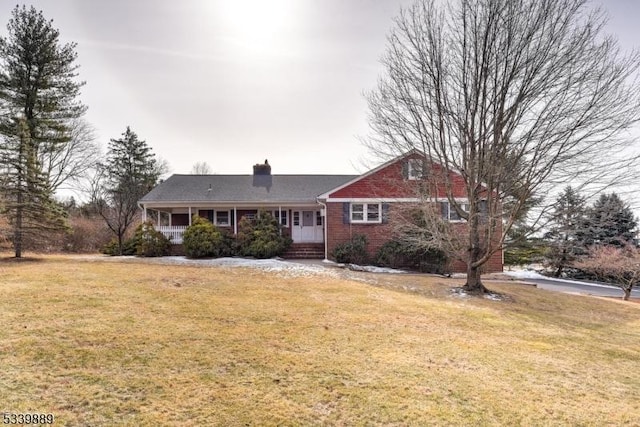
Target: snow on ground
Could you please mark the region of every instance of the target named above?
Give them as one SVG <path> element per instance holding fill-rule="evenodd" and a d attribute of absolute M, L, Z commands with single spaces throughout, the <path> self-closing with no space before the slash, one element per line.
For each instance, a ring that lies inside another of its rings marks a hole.
<path fill-rule="evenodd" d="M 169 256 L 154 258 L 144 258 L 129 256 L 92 256 L 80 258 L 102 261 L 137 262 L 165 265 L 181 265 L 205 267 L 225 267 L 229 268 L 240 267 L 257 269 L 262 271 L 273 272 L 292 277 L 310 276 L 319 274 L 337 277 L 340 272 L 336 267 L 345 268 L 355 271 L 378 273 L 405 273 L 404 271 L 371 266 L 359 266 L 351 264 L 339 264 L 329 261 L 310 260 L 290 261 L 277 258 L 267 259 L 253 259 L 234 257 L 230 257 L 210 259 L 190 259 L 183 256 Z"/>
<path fill-rule="evenodd" d="M 533 270 L 528 269 L 524 270 L 520 270 L 506 271 L 503 273 L 508 276 L 526 281 L 528 279 L 537 279 L 550 281 L 559 283 L 584 285 L 588 286 L 608 288 L 619 289 L 617 286 L 603 283 L 592 283 L 594 282 L 565 279 L 547 276 L 545 276 Z"/>
<path fill-rule="evenodd" d="M 336 266 L 343 268 L 348 268 L 349 270 L 356 271 L 375 273 L 398 274 L 403 274 L 407 272 L 405 271 L 396 269 L 388 268 L 373 266 L 363 266 L 355 264 L 336 264 Z"/>
<path fill-rule="evenodd" d="M 451 291 L 452 296 L 462 298 L 469 298 L 471 297 L 463 288 L 459 287 L 455 288 L 452 288 Z M 501 301 L 505 299 L 499 294 L 493 293 L 490 292 L 483 295 L 483 298 L 495 301 Z"/>
<path fill-rule="evenodd" d="M 541 274 L 533 270 L 514 270 L 512 271 L 505 271 L 504 274 L 514 278 L 523 279 L 548 279 L 548 277 Z"/>

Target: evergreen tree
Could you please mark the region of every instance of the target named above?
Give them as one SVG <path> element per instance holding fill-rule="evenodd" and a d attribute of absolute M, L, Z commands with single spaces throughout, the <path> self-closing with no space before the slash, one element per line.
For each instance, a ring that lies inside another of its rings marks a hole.
<path fill-rule="evenodd" d="M 126 232 L 135 220 L 139 210 L 137 202 L 141 198 L 155 186 L 163 168 L 162 164 L 157 162 L 151 148 L 127 127 L 121 138 L 110 140 L 106 164 L 100 165 L 103 176 L 102 195 L 97 202 L 99 212 L 106 222 L 108 226 L 117 237 L 118 245 L 118 253 L 122 254 L 124 239 Z"/>
<path fill-rule="evenodd" d="M 548 241 L 549 249 L 547 253 L 547 264 L 554 269 L 554 276 L 559 277 L 562 275 L 564 269 L 574 261 L 580 255 L 585 253 L 585 248 L 583 240 L 584 230 L 586 222 L 586 202 L 584 198 L 569 185 L 558 197 L 553 207 L 550 230 L 545 235 L 545 239 Z"/>
<path fill-rule="evenodd" d="M 630 243 L 633 243 L 637 233 L 636 229 L 638 222 L 629 206 L 615 193 L 610 194 L 602 194 L 590 209 L 587 210 L 587 222 L 588 226 L 584 229 L 581 238 L 587 246 L 598 245 L 625 246 Z"/>
<path fill-rule="evenodd" d="M 0 38 L 0 149 L 0 165 L 2 173 L 2 190 L 5 201 L 4 209 L 13 227 L 13 241 L 16 257 L 21 257 L 24 237 L 37 235 L 46 231 L 65 228 L 62 210 L 53 202 L 53 192 L 47 174 L 43 171 L 42 160 L 48 152 L 56 151 L 69 140 L 68 124 L 82 115 L 86 109 L 77 99 L 82 83 L 76 81 L 75 44 L 62 45 L 59 41 L 59 32 L 37 9 L 16 6 L 7 27 L 9 35 Z"/>

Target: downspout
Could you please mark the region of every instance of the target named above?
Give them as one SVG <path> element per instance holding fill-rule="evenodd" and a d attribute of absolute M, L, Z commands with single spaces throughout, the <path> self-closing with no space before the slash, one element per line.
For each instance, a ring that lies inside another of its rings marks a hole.
<path fill-rule="evenodd" d="M 137 202 L 138 209 L 139 208 L 143 210 L 142 221 L 143 223 L 146 222 L 147 218 L 147 210 L 146 205 L 144 205 L 139 202 Z"/>
<path fill-rule="evenodd" d="M 328 262 L 329 261 L 328 256 L 328 225 L 327 216 L 328 212 L 327 205 L 319 200 L 320 199 L 316 199 L 316 202 L 322 206 L 324 210 L 323 225 L 324 225 L 323 229 L 324 235 L 324 262 Z"/>

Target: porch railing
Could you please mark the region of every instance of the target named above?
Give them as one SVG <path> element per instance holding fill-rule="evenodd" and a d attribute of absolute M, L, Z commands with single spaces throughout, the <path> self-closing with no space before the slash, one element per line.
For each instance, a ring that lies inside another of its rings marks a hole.
<path fill-rule="evenodd" d="M 187 227 L 188 226 L 155 226 L 156 230 L 161 232 L 168 238 L 170 238 L 172 244 L 181 244 L 183 241 L 183 234 Z"/>

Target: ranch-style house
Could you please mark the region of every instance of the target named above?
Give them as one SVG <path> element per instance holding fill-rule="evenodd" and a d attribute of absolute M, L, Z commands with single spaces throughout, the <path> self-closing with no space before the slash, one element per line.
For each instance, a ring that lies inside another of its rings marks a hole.
<path fill-rule="evenodd" d="M 336 245 L 350 240 L 352 236 L 360 234 L 368 236 L 369 250 L 372 254 L 387 241 L 392 240 L 394 213 L 418 201 L 418 189 L 428 183 L 431 201 L 440 204 L 440 210 L 445 220 L 463 223 L 449 204 L 441 185 L 434 184 L 423 178 L 432 169 L 442 170 L 440 166 L 430 161 L 420 152 L 413 151 L 389 161 L 361 175 L 284 175 L 272 174 L 268 163 L 254 165 L 252 175 L 189 175 L 175 174 L 159 184 L 139 201 L 145 221 L 151 211 L 157 211 L 157 229 L 170 238 L 173 244 L 181 244 L 183 231 L 190 225 L 193 214 L 204 217 L 220 228 L 236 235 L 239 218 L 258 216 L 260 211 L 270 211 L 290 235 L 294 243 L 288 255 L 292 257 L 312 257 L 329 259 Z M 450 172 L 453 176 L 453 197 L 464 203 L 466 195 L 461 181 L 457 182 L 457 174 Z M 502 252 L 496 252 L 485 267 L 485 271 L 502 271 Z M 451 267 L 453 271 L 465 271 L 465 265 L 455 261 Z"/>

